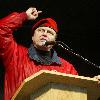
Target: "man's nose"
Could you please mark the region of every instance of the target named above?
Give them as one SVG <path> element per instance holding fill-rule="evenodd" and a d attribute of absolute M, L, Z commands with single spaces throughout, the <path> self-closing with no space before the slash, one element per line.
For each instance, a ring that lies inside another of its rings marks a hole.
<path fill-rule="evenodd" d="M 43 34 L 43 36 L 47 37 L 47 31 L 44 31 Z"/>

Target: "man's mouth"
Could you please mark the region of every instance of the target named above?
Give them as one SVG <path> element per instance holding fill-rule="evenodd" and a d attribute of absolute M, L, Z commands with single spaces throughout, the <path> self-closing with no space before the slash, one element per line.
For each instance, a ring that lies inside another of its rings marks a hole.
<path fill-rule="evenodd" d="M 42 41 L 48 41 L 46 40 L 48 39 L 44 38 L 39 39 Z"/>

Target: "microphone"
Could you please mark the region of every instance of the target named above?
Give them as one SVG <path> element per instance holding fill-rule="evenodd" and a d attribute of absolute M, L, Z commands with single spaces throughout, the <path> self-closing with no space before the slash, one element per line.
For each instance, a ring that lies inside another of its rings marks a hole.
<path fill-rule="evenodd" d="M 46 41 L 44 45 L 46 46 L 50 45 L 54 45 L 58 42 L 54 41 Z"/>
<path fill-rule="evenodd" d="M 97 65 L 85 58 L 79 54 L 74 52 L 74 50 L 72 49 L 67 45 L 61 41 L 45 41 L 44 45 L 46 46 L 51 45 L 55 45 L 56 44 L 64 49 L 66 50 L 64 51 L 67 51 L 72 54 L 78 57 L 88 64 L 93 65 L 95 67 L 100 69 L 100 66 Z"/>

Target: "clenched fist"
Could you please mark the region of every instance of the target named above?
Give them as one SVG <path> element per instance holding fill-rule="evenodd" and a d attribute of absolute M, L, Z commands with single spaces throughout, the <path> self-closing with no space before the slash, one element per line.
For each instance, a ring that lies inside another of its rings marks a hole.
<path fill-rule="evenodd" d="M 42 11 L 38 11 L 36 8 L 32 7 L 31 7 L 26 11 L 27 17 L 28 15 L 28 20 L 35 20 L 38 16 L 41 12 L 42 14 Z"/>

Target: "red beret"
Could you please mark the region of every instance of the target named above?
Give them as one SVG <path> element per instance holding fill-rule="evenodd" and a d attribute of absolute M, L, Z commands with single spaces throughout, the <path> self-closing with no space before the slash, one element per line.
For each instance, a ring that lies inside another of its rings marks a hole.
<path fill-rule="evenodd" d="M 50 18 L 46 18 L 39 20 L 34 26 L 33 24 L 32 30 L 34 30 L 40 26 L 44 26 L 49 27 L 53 29 L 57 32 L 58 32 L 58 29 L 57 24 L 55 20 Z"/>

